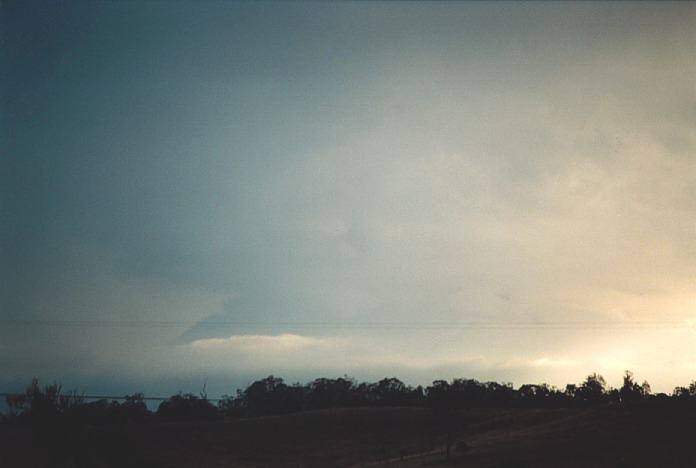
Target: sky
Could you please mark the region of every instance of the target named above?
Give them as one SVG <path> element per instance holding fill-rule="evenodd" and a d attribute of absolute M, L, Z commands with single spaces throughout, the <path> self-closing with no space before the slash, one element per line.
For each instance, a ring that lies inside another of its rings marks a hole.
<path fill-rule="evenodd" d="M 347 374 L 366 381 L 394 375 L 413 385 L 455 377 L 564 386 L 597 371 L 617 386 L 626 368 L 665 393 L 696 378 L 696 3 L 430 2 L 251 3 L 253 2 L 1 2 L 0 329 L 0 392 L 21 389 L 32 377 L 88 392 L 169 394 L 206 388 L 210 396 L 223 395 L 271 373 L 292 382 Z"/>

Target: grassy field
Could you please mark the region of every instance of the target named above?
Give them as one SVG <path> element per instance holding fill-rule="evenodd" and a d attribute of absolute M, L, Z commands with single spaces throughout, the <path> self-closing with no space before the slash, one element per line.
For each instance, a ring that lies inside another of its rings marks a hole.
<path fill-rule="evenodd" d="M 75 467 L 268 467 L 351 467 L 388 465 L 394 467 L 451 466 L 496 468 L 547 467 L 696 467 L 696 411 L 672 406 L 607 407 L 594 409 L 482 409 L 458 412 L 456 417 L 459 428 L 455 439 L 466 444 L 466 450 L 453 450 L 450 461 L 445 460 L 445 424 L 435 415 L 425 408 L 355 408 L 317 411 L 234 421 L 198 423 L 150 423 L 138 426 L 46 427 L 34 432 L 8 425 L 0 426 L 0 467 L 70 466 Z"/>

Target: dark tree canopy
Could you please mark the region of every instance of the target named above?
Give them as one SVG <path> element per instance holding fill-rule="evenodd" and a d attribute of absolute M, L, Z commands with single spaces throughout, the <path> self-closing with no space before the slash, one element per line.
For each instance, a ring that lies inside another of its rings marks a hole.
<path fill-rule="evenodd" d="M 696 380 L 687 387 L 676 387 L 671 397 L 664 394 L 653 395 L 647 382 L 638 385 L 630 371 L 625 371 L 621 388 L 616 389 L 608 387 L 604 378 L 596 373 L 590 374 L 580 384 L 567 384 L 563 390 L 544 384 L 525 384 L 515 389 L 511 383 L 483 382 L 468 378 L 456 378 L 451 381 L 437 380 L 427 387 L 409 385 L 393 376 L 374 382 L 359 382 L 348 376 L 336 378 L 318 378 L 303 385 L 299 383 L 289 385 L 283 379 L 272 375 L 254 382 L 232 396 L 224 396 L 214 406 L 204 392 L 199 395 L 179 393 L 162 402 L 154 415 L 148 411 L 142 394 L 128 395 L 119 402 L 103 400 L 86 402 L 76 393 L 64 394 L 59 384 L 40 387 L 37 380 L 33 380 L 23 394 L 6 397 L 13 417 L 25 420 L 45 420 L 67 417 L 92 423 L 109 422 L 141 422 L 147 419 L 170 421 L 190 421 L 220 418 L 250 417 L 320 409 L 362 406 L 418 406 L 429 407 L 444 418 L 450 411 L 486 407 L 567 407 L 628 404 L 670 401 L 696 403 Z"/>

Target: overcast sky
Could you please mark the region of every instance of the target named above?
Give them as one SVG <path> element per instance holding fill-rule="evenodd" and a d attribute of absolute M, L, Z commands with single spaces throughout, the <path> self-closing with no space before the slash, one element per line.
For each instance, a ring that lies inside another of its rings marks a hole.
<path fill-rule="evenodd" d="M 212 397 L 272 373 L 291 381 L 348 374 L 363 380 L 395 375 L 412 384 L 459 376 L 488 380 L 564 385 L 597 370 L 616 386 L 626 368 L 664 392 L 696 378 L 696 3 L 416 3 L 238 3 L 166 2 L 50 3 L 2 2 L 2 162 L 0 192 L 0 387 L 20 389 L 32 376 L 88 391 L 168 393 L 199 390 L 206 380 Z"/>

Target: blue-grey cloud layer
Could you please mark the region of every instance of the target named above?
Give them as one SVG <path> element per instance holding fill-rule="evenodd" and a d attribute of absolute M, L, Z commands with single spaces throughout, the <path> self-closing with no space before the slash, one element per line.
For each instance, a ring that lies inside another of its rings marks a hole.
<path fill-rule="evenodd" d="M 439 371 L 504 377 L 558 379 L 596 367 L 658 371 L 672 351 L 648 358 L 622 336 L 609 363 L 579 357 L 604 345 L 597 341 L 623 331 L 608 329 L 599 334 L 580 328 L 516 330 L 510 324 L 650 321 L 681 323 L 693 314 L 696 194 L 695 7 L 691 4 L 543 4 L 355 3 L 176 3 L 3 4 L 3 89 L 2 318 L 34 321 L 30 325 L 4 322 L 0 334 L 6 378 L 13 381 L 35 374 L 96 382 L 111 374 L 137 376 L 281 372 L 297 375 L 311 357 L 311 346 L 279 353 L 234 348 L 248 338 L 217 343 L 218 362 L 187 343 L 216 337 L 293 335 L 334 340 L 317 372 L 402 367 L 416 378 L 431 378 Z M 690 349 L 672 374 L 653 377 L 668 383 L 691 372 Z M 451 330 L 422 328 L 422 321 L 453 325 Z M 466 329 L 470 322 L 493 324 L 494 329 Z"/>

